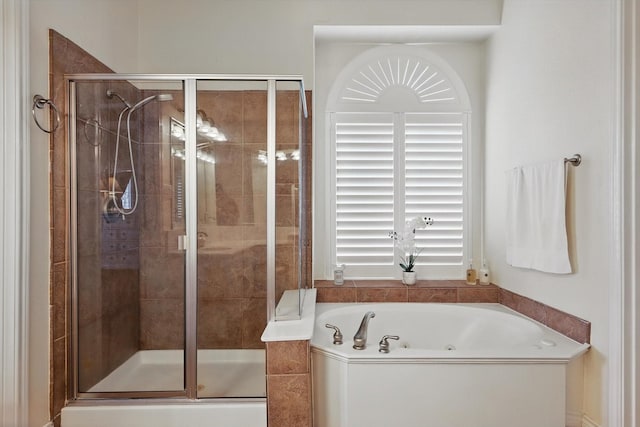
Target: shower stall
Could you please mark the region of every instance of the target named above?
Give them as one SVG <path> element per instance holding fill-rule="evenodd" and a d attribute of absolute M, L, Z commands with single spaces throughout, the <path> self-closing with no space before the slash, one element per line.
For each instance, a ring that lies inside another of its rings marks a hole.
<path fill-rule="evenodd" d="M 265 348 L 260 338 L 268 321 L 299 318 L 309 274 L 304 261 L 308 238 L 309 145 L 306 100 L 301 76 L 209 75 L 144 75 L 88 74 L 66 76 L 68 88 L 70 182 L 71 322 L 70 394 L 73 401 L 129 398 L 184 398 L 185 402 L 210 398 L 265 399 Z"/>

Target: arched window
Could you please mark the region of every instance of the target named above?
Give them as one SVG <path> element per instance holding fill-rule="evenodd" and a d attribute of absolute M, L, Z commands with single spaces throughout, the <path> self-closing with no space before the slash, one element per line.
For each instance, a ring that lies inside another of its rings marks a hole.
<path fill-rule="evenodd" d="M 416 269 L 420 278 L 461 278 L 470 252 L 469 146 L 470 101 L 465 87 L 455 71 L 439 57 L 422 48 L 406 46 L 383 46 L 364 52 L 345 67 L 332 87 L 327 104 L 331 141 L 331 183 L 330 258 L 339 264 L 347 264 L 350 277 L 400 278 L 399 255 L 388 232 L 403 230 L 405 221 L 418 216 L 427 216 L 434 219 L 434 225 L 416 232 L 416 246 L 422 249 Z"/>

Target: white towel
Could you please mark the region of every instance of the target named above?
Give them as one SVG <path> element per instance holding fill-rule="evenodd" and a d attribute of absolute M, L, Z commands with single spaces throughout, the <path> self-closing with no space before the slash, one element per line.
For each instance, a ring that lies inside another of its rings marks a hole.
<path fill-rule="evenodd" d="M 565 164 L 562 160 L 515 168 L 507 172 L 508 189 L 507 200 L 507 238 L 506 257 L 507 263 L 515 267 L 522 267 L 546 272 L 564 274 L 572 272 L 569 258 L 566 225 Z"/>

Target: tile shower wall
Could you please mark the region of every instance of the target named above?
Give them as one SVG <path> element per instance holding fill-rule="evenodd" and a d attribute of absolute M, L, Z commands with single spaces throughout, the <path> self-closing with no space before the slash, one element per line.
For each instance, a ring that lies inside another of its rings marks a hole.
<path fill-rule="evenodd" d="M 140 112 L 143 121 L 144 139 L 140 145 L 142 161 L 140 165 L 141 212 L 140 235 L 140 349 L 184 349 L 184 336 L 185 254 L 177 249 L 177 236 L 184 234 L 184 223 L 176 223 L 172 214 L 174 182 L 183 182 L 180 176 L 173 176 L 171 166 L 170 148 L 167 142 L 169 125 L 168 117 L 180 114 L 178 110 L 183 108 L 183 98 L 180 92 L 171 92 L 175 98 L 169 103 L 150 102 Z M 146 98 L 153 93 L 143 92 L 140 98 Z"/>

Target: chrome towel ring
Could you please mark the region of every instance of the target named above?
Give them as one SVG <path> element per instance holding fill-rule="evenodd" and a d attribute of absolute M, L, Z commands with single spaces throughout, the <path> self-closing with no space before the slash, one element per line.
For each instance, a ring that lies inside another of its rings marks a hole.
<path fill-rule="evenodd" d="M 33 96 L 32 115 L 37 126 L 43 131 L 47 133 L 53 133 L 59 128 L 61 120 L 60 119 L 60 113 L 58 109 L 55 105 L 51 100 L 52 99 L 47 99 L 40 95 L 37 94 Z M 49 105 L 55 112 L 56 122 L 52 129 L 50 130 L 45 129 L 38 121 L 35 111 L 36 108 L 40 109 L 44 109 L 45 105 Z"/>

